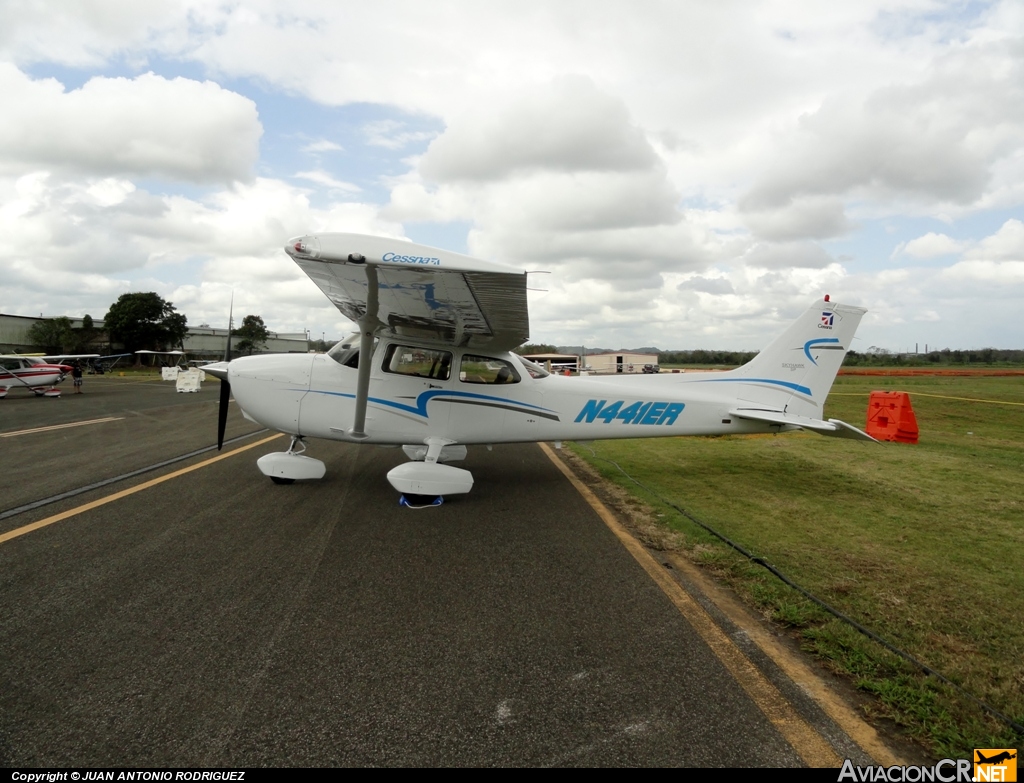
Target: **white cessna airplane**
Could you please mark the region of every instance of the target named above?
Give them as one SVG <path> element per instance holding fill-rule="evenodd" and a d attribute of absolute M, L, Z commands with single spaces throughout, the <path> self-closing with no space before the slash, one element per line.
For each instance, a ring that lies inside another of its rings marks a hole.
<path fill-rule="evenodd" d="M 823 420 L 822 407 L 865 309 L 822 300 L 814 303 L 792 326 L 747 364 L 729 372 L 630 376 L 562 377 L 509 352 L 529 338 L 525 271 L 399 240 L 351 234 L 327 233 L 292 239 L 284 249 L 345 316 L 357 324 L 360 332 L 323 355 L 259 355 L 206 366 L 205 371 L 222 379 L 218 443 L 222 443 L 230 391 L 248 419 L 292 436 L 288 451 L 265 455 L 256 463 L 276 484 L 323 477 L 325 463 L 302 455 L 306 437 L 403 447 L 410 461 L 388 472 L 388 481 L 401 493 L 427 497 L 470 492 L 474 481 L 470 472 L 444 463 L 464 459 L 467 445 L 524 442 L 777 432 L 802 428 L 825 435 L 874 440 L 859 429 L 836 419 Z"/>

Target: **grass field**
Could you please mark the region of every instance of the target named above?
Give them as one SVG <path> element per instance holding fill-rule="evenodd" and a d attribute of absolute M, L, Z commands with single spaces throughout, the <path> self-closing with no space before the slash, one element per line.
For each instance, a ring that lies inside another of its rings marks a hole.
<path fill-rule="evenodd" d="M 805 647 L 851 677 L 857 687 L 876 696 L 873 713 L 897 722 L 938 757 L 969 754 L 974 747 L 1021 747 L 1024 739 L 964 697 L 828 615 L 760 567 L 752 564 L 632 483 L 605 460 L 613 460 L 636 479 L 779 568 L 793 580 L 1020 723 L 1024 723 L 1024 391 L 1024 377 L 863 377 L 839 376 L 826 405 L 826 414 L 863 427 L 870 390 L 909 391 L 921 432 L 919 445 L 873 444 L 804 434 L 602 442 L 572 448 L 602 474 L 646 502 L 691 558 L 730 583 L 766 616 L 793 629 Z"/>

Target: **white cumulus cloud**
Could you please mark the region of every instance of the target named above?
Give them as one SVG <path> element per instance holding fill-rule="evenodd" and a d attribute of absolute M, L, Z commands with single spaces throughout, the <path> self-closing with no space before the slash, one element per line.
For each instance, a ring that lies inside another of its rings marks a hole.
<path fill-rule="evenodd" d="M 436 182 L 501 179 L 515 172 L 536 170 L 586 172 L 590 171 L 615 172 L 652 169 L 659 161 L 643 133 L 632 123 L 623 102 L 599 90 L 588 77 L 565 76 L 509 100 L 502 100 L 489 107 L 479 107 L 455 120 L 445 133 L 432 142 L 420 163 L 420 169 L 426 179 Z"/>
<path fill-rule="evenodd" d="M 900 244 L 892 254 L 893 258 L 903 255 L 915 258 L 931 258 L 959 253 L 967 247 L 969 243 L 956 240 L 944 234 L 930 232 L 922 236 L 908 242 Z"/>
<path fill-rule="evenodd" d="M 179 78 L 169 79 L 150 73 L 133 78 L 94 77 L 78 89 L 68 91 L 55 79 L 34 80 L 10 64 L 0 63 L 0 91 L 11 110 L 0 113 L 0 171 L 22 172 L 36 168 L 63 170 L 85 175 L 156 176 L 197 183 L 221 182 L 251 178 L 262 130 L 253 101 L 212 83 Z"/>

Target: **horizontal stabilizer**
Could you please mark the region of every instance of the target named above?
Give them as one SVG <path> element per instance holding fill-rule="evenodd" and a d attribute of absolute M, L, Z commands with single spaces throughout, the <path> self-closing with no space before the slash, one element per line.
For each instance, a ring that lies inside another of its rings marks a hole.
<path fill-rule="evenodd" d="M 829 419 L 829 422 L 837 426 L 836 436 L 862 440 L 866 440 L 874 442 L 879 442 L 878 440 L 860 429 L 838 419 Z"/>
<path fill-rule="evenodd" d="M 857 428 L 847 423 L 837 419 L 821 420 L 782 411 L 743 408 L 730 410 L 730 416 L 737 418 L 785 426 L 799 427 L 822 435 L 872 441 L 877 442 L 874 438 Z"/>

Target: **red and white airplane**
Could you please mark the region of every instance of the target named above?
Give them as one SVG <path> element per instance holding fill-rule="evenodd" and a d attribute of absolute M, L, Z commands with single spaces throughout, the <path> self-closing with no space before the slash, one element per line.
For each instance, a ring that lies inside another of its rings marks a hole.
<path fill-rule="evenodd" d="M 38 396 L 55 397 L 61 396 L 57 386 L 73 368 L 65 362 L 69 359 L 89 359 L 98 357 L 98 354 L 75 356 L 28 356 L 16 355 L 0 355 L 0 398 L 4 398 L 11 388 L 27 388 Z"/>
<path fill-rule="evenodd" d="M 390 471 L 387 479 L 400 493 L 437 496 L 469 492 L 473 482 L 470 472 L 442 463 L 464 459 L 467 445 L 521 442 L 765 433 L 802 429 L 833 437 L 875 440 L 856 427 L 823 415 L 823 405 L 865 309 L 824 300 L 817 301 L 781 335 L 747 364 L 730 372 L 573 378 L 556 376 L 510 352 L 529 337 L 525 271 L 399 240 L 348 234 L 329 233 L 292 239 L 284 250 L 360 331 L 324 355 L 268 355 L 245 357 L 204 367 L 205 372 L 222 379 L 219 439 L 222 443 L 229 396 L 232 391 L 246 418 L 292 436 L 289 450 L 260 457 L 258 468 L 278 484 L 323 477 L 325 463 L 302 455 L 308 437 L 403 448 L 410 461 Z"/>

